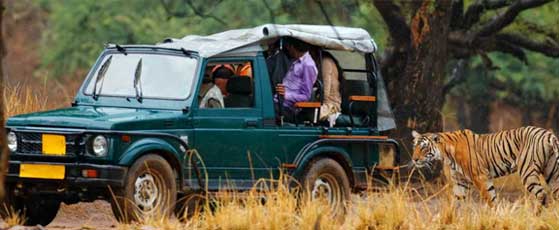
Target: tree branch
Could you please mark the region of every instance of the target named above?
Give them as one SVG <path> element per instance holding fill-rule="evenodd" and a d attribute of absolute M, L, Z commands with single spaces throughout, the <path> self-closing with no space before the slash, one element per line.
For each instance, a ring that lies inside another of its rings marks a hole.
<path fill-rule="evenodd" d="M 523 62 L 527 65 L 527 60 L 525 52 L 516 44 L 511 43 L 506 41 L 497 39 L 496 36 L 484 37 L 477 39 L 475 44 L 471 44 L 468 39 L 463 33 L 458 32 L 454 32 L 450 34 L 448 39 L 450 47 L 451 53 L 453 57 L 460 58 L 466 58 L 475 55 L 479 54 L 485 66 L 489 69 L 495 69 L 494 65 L 486 53 L 496 51 L 509 54 Z"/>
<path fill-rule="evenodd" d="M 331 27 L 334 31 L 338 39 L 342 40 L 342 39 L 336 28 L 335 28 L 333 23 L 326 11 L 321 1 L 319 0 L 314 1 L 318 4 L 320 10 L 326 21 Z"/>
<path fill-rule="evenodd" d="M 486 24 L 482 26 L 480 30 L 479 29 L 474 38 L 482 36 L 488 36 L 494 34 L 502 29 L 514 21 L 518 14 L 523 11 L 532 8 L 537 7 L 552 1 L 553 0 L 517 0 L 514 4 L 509 7 L 503 14 L 498 16 L 494 18 Z"/>
<path fill-rule="evenodd" d="M 463 22 L 460 28 L 467 29 L 471 28 L 474 24 L 478 22 L 485 11 L 488 10 L 498 9 L 510 5 L 510 1 L 504 0 L 479 0 L 474 3 L 470 5 L 466 11 Z"/>
<path fill-rule="evenodd" d="M 210 18 L 218 22 L 223 25 L 227 25 L 227 23 L 221 19 L 210 13 L 212 12 L 203 12 L 195 6 L 191 0 L 184 0 L 185 4 L 190 7 L 192 11 L 198 16 L 202 18 Z M 218 3 L 214 4 L 214 7 L 220 4 L 221 2 L 220 0 Z"/>
<path fill-rule="evenodd" d="M 527 33 L 525 34 L 531 33 L 535 33 L 543 35 L 552 39 L 559 42 L 559 33 L 556 33 L 554 29 L 550 28 L 546 28 L 541 26 L 537 24 L 526 20 L 520 19 L 516 20 L 516 24 L 519 24 L 527 29 Z"/>
<path fill-rule="evenodd" d="M 524 37 L 517 34 L 503 33 L 495 35 L 498 41 L 502 41 L 533 51 L 538 52 L 550 57 L 555 57 L 555 58 L 559 57 L 559 43 L 549 40 L 546 42 L 540 42 L 534 41 Z"/>
<path fill-rule="evenodd" d="M 167 20 L 168 20 L 172 17 L 186 17 L 186 12 L 181 12 L 171 11 L 170 6 L 164 1 L 166 0 L 159 0 L 163 8 L 167 15 Z"/>
<path fill-rule="evenodd" d="M 509 54 L 523 62 L 524 64 L 528 64 L 528 61 L 525 52 L 519 47 L 515 45 L 505 41 L 496 41 L 495 44 L 495 50 L 498 51 Z"/>
<path fill-rule="evenodd" d="M 448 39 L 452 56 L 458 58 L 464 58 L 475 55 L 480 52 L 488 52 L 497 51 L 510 54 L 525 63 L 528 62 L 524 49 L 540 53 L 550 57 L 559 57 L 559 43 L 548 37 L 548 40 L 541 42 L 536 41 L 520 35 L 521 34 L 500 33 L 493 36 L 478 38 L 473 45 L 471 44 L 467 36 L 461 31 L 455 31 L 450 33 L 449 34 Z"/>
<path fill-rule="evenodd" d="M 388 28 L 390 35 L 394 42 L 395 47 L 401 48 L 406 47 L 410 44 L 410 29 L 402 13 L 400 8 L 392 1 L 384 0 L 373 0 L 373 3 L 383 18 Z"/>

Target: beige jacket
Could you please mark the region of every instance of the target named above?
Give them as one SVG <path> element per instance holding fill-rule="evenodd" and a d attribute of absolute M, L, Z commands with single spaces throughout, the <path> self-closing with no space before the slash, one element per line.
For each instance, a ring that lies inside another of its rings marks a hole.
<path fill-rule="evenodd" d="M 340 83 L 338 77 L 339 73 L 336 65 L 334 61 L 329 57 L 323 57 L 322 62 L 322 76 L 324 95 L 324 99 L 321 107 L 320 116 L 320 120 L 327 120 L 329 115 L 341 112 L 341 104 Z"/>

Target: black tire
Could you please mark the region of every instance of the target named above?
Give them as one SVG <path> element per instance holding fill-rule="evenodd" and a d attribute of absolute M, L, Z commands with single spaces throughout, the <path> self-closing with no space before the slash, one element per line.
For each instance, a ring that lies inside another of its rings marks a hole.
<path fill-rule="evenodd" d="M 341 215 L 345 214 L 346 208 L 346 202 L 348 202 L 351 194 L 350 183 L 347 175 L 341 164 L 330 158 L 320 158 L 310 163 L 305 172 L 302 182 L 304 186 L 306 193 L 312 201 L 313 200 L 325 198 L 331 208 L 332 215 Z"/>
<path fill-rule="evenodd" d="M 2 204 L 0 214 L 4 219 L 9 218 L 14 215 L 19 215 L 24 218 L 24 225 L 29 226 L 41 225 L 46 226 L 54 220 L 60 207 L 60 201 L 51 199 L 46 199 L 36 196 L 23 198 L 14 196 L 13 191 L 10 187 L 6 187 L 6 196 Z"/>
<path fill-rule="evenodd" d="M 140 157 L 130 168 L 126 177 L 124 187 L 113 189 L 114 196 L 111 200 L 111 205 L 113 213 L 118 221 L 128 223 L 142 219 L 148 216 L 161 217 L 169 217 L 173 212 L 177 197 L 175 176 L 171 167 L 165 159 L 158 155 L 150 154 Z"/>

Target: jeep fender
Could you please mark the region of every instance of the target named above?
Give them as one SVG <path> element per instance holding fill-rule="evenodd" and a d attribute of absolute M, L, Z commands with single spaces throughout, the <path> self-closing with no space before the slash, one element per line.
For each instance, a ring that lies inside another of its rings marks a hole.
<path fill-rule="evenodd" d="M 167 160 L 171 167 L 177 171 L 178 176 L 179 180 L 179 184 L 177 184 L 177 187 L 182 186 L 182 172 L 181 161 L 183 154 L 179 153 L 176 148 L 163 139 L 157 138 L 143 138 L 131 144 L 124 152 L 120 157 L 118 165 L 131 166 L 137 159 L 146 154 L 153 153 L 160 155 Z"/>
<path fill-rule="evenodd" d="M 294 163 L 298 166 L 295 170 L 292 175 L 296 178 L 303 176 L 304 172 L 308 165 L 314 158 L 321 157 L 328 157 L 333 159 L 337 161 L 344 169 L 352 186 L 354 182 L 354 177 L 353 173 L 351 169 L 352 165 L 352 162 L 350 157 L 346 150 L 342 148 L 333 146 L 321 146 L 311 150 L 307 152 L 300 153 L 295 162 Z"/>

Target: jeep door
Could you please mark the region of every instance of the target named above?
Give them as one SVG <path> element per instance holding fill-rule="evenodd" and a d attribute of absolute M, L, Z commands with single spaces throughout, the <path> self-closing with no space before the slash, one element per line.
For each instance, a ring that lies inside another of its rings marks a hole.
<path fill-rule="evenodd" d="M 201 172 L 207 172 L 209 189 L 214 190 L 227 187 L 233 187 L 239 189 L 251 188 L 255 177 L 254 171 L 269 170 L 255 164 L 258 159 L 252 155 L 258 154 L 264 142 L 261 134 L 263 122 L 262 117 L 262 107 L 260 83 L 258 80 L 260 76 L 251 76 L 254 69 L 258 68 L 254 58 L 215 58 L 205 62 L 205 79 L 199 81 L 198 102 L 194 102 L 193 114 L 194 138 L 192 148 L 197 150 L 203 161 L 205 169 L 200 162 Z M 202 84 L 211 84 L 212 72 L 223 66 L 236 72 L 228 81 L 227 88 L 232 91 L 224 99 L 225 108 L 204 108 L 200 106 L 203 99 L 203 95 Z M 240 70 L 248 65 L 251 67 L 249 73 L 235 70 Z M 195 187 L 197 183 L 190 181 L 191 185 Z M 239 73 L 247 74 L 240 77 Z M 251 86 L 247 87 L 249 81 Z M 193 176 L 188 174 L 187 178 Z"/>

